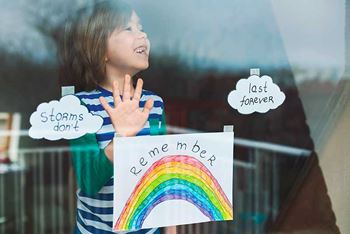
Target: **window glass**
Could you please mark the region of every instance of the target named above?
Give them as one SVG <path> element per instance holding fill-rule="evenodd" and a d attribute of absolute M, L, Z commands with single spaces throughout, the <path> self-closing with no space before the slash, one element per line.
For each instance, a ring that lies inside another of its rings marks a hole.
<path fill-rule="evenodd" d="M 82 22 L 74 31 L 85 32 L 83 26 L 94 28 L 91 36 L 109 35 L 104 48 L 92 43 L 89 47 L 97 50 L 80 49 L 81 54 L 71 61 L 70 65 L 83 68 L 73 74 L 62 57 L 64 48 L 74 54 L 80 45 L 89 45 L 89 41 L 65 38 L 68 25 L 92 14 L 94 5 L 100 1 L 82 0 L 2 1 L 0 12 L 0 56 L 2 62 L 0 68 L 0 233 L 72 233 L 77 227 L 77 191 L 81 175 L 74 169 L 77 164 L 73 155 L 92 155 L 95 149 L 81 149 L 73 153 L 71 141 L 63 139 L 53 141 L 29 138 L 28 131 L 31 126 L 30 117 L 39 104 L 62 98 L 62 86 L 75 86 L 75 94 L 86 90 L 72 81 L 91 72 L 93 78 L 98 77 L 97 66 L 122 66 L 118 55 L 128 59 L 123 52 L 127 45 L 142 48 L 137 56 L 142 56 L 149 51 L 148 66 L 140 68 L 133 78 L 134 86 L 138 77 L 143 79 L 145 88 L 161 98 L 153 106 L 162 105 L 166 122 L 166 134 L 221 132 L 226 125 L 234 125 L 233 199 L 234 221 L 212 222 L 159 229 L 165 233 L 287 233 L 294 232 L 317 233 L 350 233 L 348 197 L 350 189 L 346 179 L 349 174 L 350 104 L 350 1 L 277 1 L 211 0 L 189 1 L 130 0 L 127 4 L 138 16 L 130 22 L 130 15 L 113 18 L 110 22 L 120 22 L 120 28 L 106 24 L 98 26 Z M 251 69 L 259 69 L 259 76 L 268 75 L 286 96 L 281 106 L 262 113 L 243 114 L 228 104 L 228 96 L 240 80 L 251 76 Z M 109 92 L 104 79 L 96 79 L 102 92 Z M 146 38 L 143 43 L 129 42 L 134 35 Z M 100 171 L 101 177 L 109 175 L 109 168 Z M 107 48 L 109 52 L 105 58 L 102 50 Z M 101 63 L 94 63 L 102 53 Z M 97 141 L 105 147 L 103 141 L 97 137 Z M 86 63 L 90 69 L 84 71 Z"/>

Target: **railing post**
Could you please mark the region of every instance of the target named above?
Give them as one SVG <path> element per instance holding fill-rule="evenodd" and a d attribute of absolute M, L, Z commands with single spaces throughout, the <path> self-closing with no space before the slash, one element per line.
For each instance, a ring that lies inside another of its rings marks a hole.
<path fill-rule="evenodd" d="M 5 194 L 4 177 L 5 176 L 4 174 L 0 174 L 0 208 L 0 229 L 1 233 L 5 233 L 6 216 L 5 213 Z"/>
<path fill-rule="evenodd" d="M 261 233 L 261 226 L 257 219 L 260 215 L 260 197 L 259 195 L 261 191 L 260 188 L 261 180 L 262 182 L 260 173 L 261 171 L 261 158 L 258 149 L 254 149 L 254 159 L 255 163 L 254 178 L 254 214 L 255 218 L 254 227 L 254 233 L 258 234 Z"/>
<path fill-rule="evenodd" d="M 272 202 L 272 219 L 275 220 L 277 216 L 279 207 L 279 191 L 278 168 L 278 164 L 277 160 L 276 155 L 277 154 L 273 153 L 272 168 L 272 197 L 273 195 Z"/>
<path fill-rule="evenodd" d="M 46 233 L 45 230 L 45 223 L 46 221 L 44 215 L 45 210 L 45 206 L 44 181 L 44 159 L 43 161 L 44 153 L 42 152 L 40 152 L 39 157 L 39 195 L 40 199 L 39 200 L 41 204 L 40 211 L 40 233 Z"/>

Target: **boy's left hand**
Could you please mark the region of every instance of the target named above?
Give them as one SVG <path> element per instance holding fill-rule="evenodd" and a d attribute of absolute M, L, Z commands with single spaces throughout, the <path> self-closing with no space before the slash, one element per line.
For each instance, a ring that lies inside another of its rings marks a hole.
<path fill-rule="evenodd" d="M 132 98 L 130 98 L 130 88 L 131 78 L 129 75 L 125 75 L 124 84 L 123 99 L 121 99 L 119 91 L 118 84 L 116 81 L 113 83 L 113 87 L 114 109 L 109 105 L 104 97 L 100 97 L 99 99 L 103 107 L 108 114 L 111 120 L 112 124 L 114 128 L 117 133 L 123 136 L 135 136 L 143 127 L 148 118 L 150 111 L 153 106 L 153 99 L 147 100 L 143 110 L 139 109 L 139 104 L 142 92 L 143 83 L 142 79 L 138 79 L 134 94 Z"/>

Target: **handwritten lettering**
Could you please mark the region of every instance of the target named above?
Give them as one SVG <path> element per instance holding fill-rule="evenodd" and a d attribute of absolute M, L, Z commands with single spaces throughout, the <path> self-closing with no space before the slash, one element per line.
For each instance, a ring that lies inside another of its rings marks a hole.
<path fill-rule="evenodd" d="M 51 108 L 50 114 L 46 113 L 48 112 L 42 112 L 40 115 L 42 124 L 43 123 L 50 122 L 54 123 L 53 131 L 58 132 L 79 131 L 79 122 L 83 121 L 85 119 L 84 118 L 83 114 L 79 114 L 64 112 L 56 112 L 54 108 Z"/>
<path fill-rule="evenodd" d="M 175 155 L 176 154 L 186 154 L 187 150 L 190 155 L 196 156 L 206 161 L 203 161 L 211 166 L 215 165 L 216 156 L 212 154 L 210 155 L 200 144 L 198 140 L 191 143 L 187 142 L 178 142 L 172 146 L 165 143 L 165 144 L 153 147 L 147 152 L 146 156 L 141 156 L 138 161 L 137 165 L 132 166 L 129 171 L 134 175 L 138 176 L 145 166 L 146 167 L 151 161 L 157 161 L 160 157 L 164 156 L 164 153 L 172 152 L 176 151 Z"/>

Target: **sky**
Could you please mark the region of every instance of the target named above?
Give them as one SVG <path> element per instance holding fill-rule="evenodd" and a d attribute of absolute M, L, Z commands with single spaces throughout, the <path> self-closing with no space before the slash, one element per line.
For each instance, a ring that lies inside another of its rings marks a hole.
<path fill-rule="evenodd" d="M 175 1 L 155 0 L 129 0 L 139 14 L 152 45 L 152 54 L 174 53 L 178 55 L 190 64 L 205 67 L 215 67 L 225 69 L 234 69 L 252 66 L 282 67 L 287 66 L 325 68 L 335 69 L 341 71 L 344 65 L 344 43 L 345 5 L 344 0 L 286 0 L 282 1 L 276 0 L 179 0 Z M 46 38 L 34 28 L 28 15 L 28 9 L 37 9 L 39 14 L 50 12 L 49 16 L 58 18 L 64 16 L 64 10 L 60 9 L 63 5 L 71 4 L 72 1 L 64 0 L 51 1 L 47 0 L 16 0 L 10 1 L 0 0 L 0 46 L 8 50 L 28 54 L 37 61 L 43 61 L 54 58 L 56 53 L 53 47 L 44 44 Z M 80 5 L 88 0 L 76 0 Z"/>

